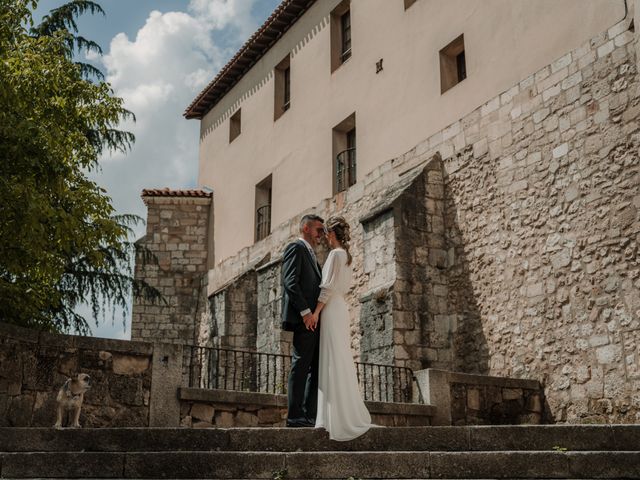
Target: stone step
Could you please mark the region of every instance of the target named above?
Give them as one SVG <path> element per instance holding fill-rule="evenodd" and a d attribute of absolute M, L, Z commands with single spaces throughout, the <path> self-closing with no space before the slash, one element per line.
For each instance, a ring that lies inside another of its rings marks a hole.
<path fill-rule="evenodd" d="M 57 429 L 47 428 L 0 428 L 0 452 L 75 452 L 214 451 L 265 451 L 285 452 L 306 451 L 432 451 L 448 452 L 465 451 L 552 451 L 556 448 L 571 451 L 622 451 L 637 450 L 640 445 L 640 425 L 593 425 L 587 426 L 553 425 L 549 426 L 477 426 L 455 427 L 395 427 L 373 428 L 366 434 L 351 442 L 332 442 L 325 431 L 320 429 L 250 428 L 220 429 L 150 428 Z"/>
<path fill-rule="evenodd" d="M 241 479 L 284 478 L 288 479 L 407 478 L 476 478 L 480 479 L 495 478 L 640 478 L 640 451 L 614 452 L 559 452 L 553 451 L 481 452 L 240 452 L 68 452 L 6 453 L 1 455 L 1 478 L 136 478 L 141 479 L 158 478 L 195 479 L 210 478 Z"/>

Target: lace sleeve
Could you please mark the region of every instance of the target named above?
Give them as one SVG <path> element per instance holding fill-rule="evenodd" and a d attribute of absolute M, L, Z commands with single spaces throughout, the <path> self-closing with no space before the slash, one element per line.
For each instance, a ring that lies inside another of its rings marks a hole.
<path fill-rule="evenodd" d="M 330 252 L 326 262 L 326 268 L 323 268 L 323 274 L 321 284 L 320 286 L 321 290 L 318 301 L 326 304 L 334 291 L 336 282 L 339 277 L 340 265 L 340 256 L 336 254 L 335 250 Z"/>

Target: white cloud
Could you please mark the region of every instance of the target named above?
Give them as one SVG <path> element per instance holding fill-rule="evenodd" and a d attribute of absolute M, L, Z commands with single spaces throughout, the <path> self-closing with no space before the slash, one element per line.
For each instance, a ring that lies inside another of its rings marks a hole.
<path fill-rule="evenodd" d="M 196 186 L 198 165 L 199 125 L 197 121 L 183 119 L 182 112 L 223 65 L 223 55 L 232 54 L 258 26 L 251 14 L 252 6 L 259 0 L 191 0 L 187 12 L 166 12 L 152 11 L 133 40 L 121 32 L 112 39 L 109 50 L 101 60 L 107 80 L 137 118 L 135 123 L 120 126 L 136 134 L 136 142 L 131 152 L 124 155 L 116 153 L 101 160 L 102 169 L 94 175 L 96 179 L 106 189 L 119 213 L 134 213 L 146 218 L 146 210 L 140 198 L 142 188 L 192 188 Z M 121 325 L 112 330 L 112 337 L 123 338 Z M 109 328 L 104 326 L 94 333 L 108 336 Z M 138 234 L 143 235 L 143 228 L 139 228 Z M 131 325 L 127 325 L 126 339 Z"/>
<path fill-rule="evenodd" d="M 251 11 L 256 0 L 191 0 L 189 6 L 189 10 L 200 19 L 210 25 L 212 29 L 220 30 L 230 27 L 237 29 L 240 37 L 245 40 L 252 34 L 256 27 L 255 23 L 251 16 Z"/>

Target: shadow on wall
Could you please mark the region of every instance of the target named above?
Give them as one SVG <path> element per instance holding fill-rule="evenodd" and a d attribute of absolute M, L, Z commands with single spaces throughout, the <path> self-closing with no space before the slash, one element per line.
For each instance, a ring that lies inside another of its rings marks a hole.
<path fill-rule="evenodd" d="M 491 239 L 487 238 L 472 247 L 469 243 L 466 232 L 474 229 L 476 225 L 487 221 L 482 212 L 482 203 L 474 202 L 471 197 L 476 196 L 479 191 L 491 192 L 495 185 L 495 178 L 487 174 L 489 170 L 482 165 L 488 159 L 486 155 L 483 159 L 474 159 L 467 163 L 468 175 L 473 177 L 473 188 L 469 188 L 470 183 L 463 184 L 445 175 L 444 190 L 446 231 L 448 251 L 447 259 L 449 283 L 448 302 L 450 311 L 455 323 L 452 338 L 453 358 L 452 367 L 454 371 L 487 375 L 490 371 L 490 355 L 487 339 L 482 320 L 483 316 L 482 306 L 478 298 L 477 291 L 486 276 L 494 274 L 494 268 L 487 268 L 499 261 L 491 252 Z M 461 215 L 460 204 L 473 206 Z M 472 151 L 463 151 L 458 156 L 470 156 Z"/>

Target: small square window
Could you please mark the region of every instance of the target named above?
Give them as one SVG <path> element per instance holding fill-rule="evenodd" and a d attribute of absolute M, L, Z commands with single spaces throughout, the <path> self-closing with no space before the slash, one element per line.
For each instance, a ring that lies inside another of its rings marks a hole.
<path fill-rule="evenodd" d="M 230 118 L 229 142 L 231 142 L 240 135 L 241 131 L 241 109 L 237 110 Z"/>
<path fill-rule="evenodd" d="M 440 60 L 441 88 L 441 93 L 443 93 L 467 78 L 466 61 L 464 43 L 464 36 L 461 35 L 439 52 Z"/>

